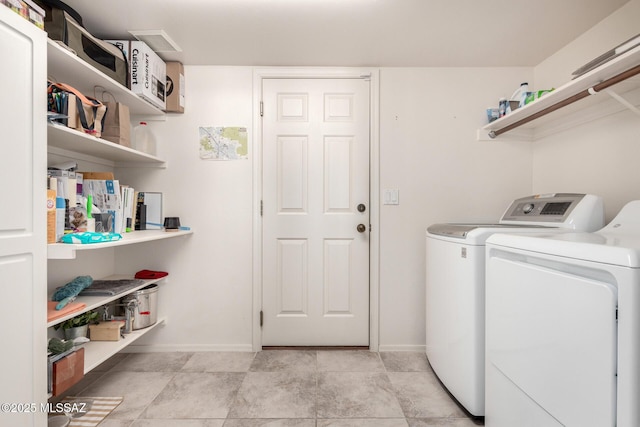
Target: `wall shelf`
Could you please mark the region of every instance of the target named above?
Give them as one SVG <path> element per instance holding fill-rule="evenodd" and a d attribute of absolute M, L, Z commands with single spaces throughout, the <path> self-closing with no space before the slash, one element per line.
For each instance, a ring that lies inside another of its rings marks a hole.
<path fill-rule="evenodd" d="M 589 121 L 630 107 L 624 104 L 624 100 L 633 107 L 640 89 L 640 45 L 612 60 L 574 79 L 550 93 L 502 118 L 488 124 L 478 131 L 478 140 L 502 139 L 505 133 L 512 133 L 514 139 L 535 140 L 552 133 L 549 129 L 561 130 L 567 127 L 566 122 L 574 126 L 581 121 L 578 117 L 582 115 Z M 590 115 L 584 115 L 585 111 L 589 111 Z M 625 96 L 622 100 L 617 97 Z M 611 97 L 605 94 L 610 93 Z"/>
<path fill-rule="evenodd" d="M 167 232 L 163 230 L 146 230 L 144 231 L 137 231 L 126 233 L 122 233 L 122 239 L 117 241 L 100 243 L 86 244 L 76 244 L 56 243 L 48 245 L 48 259 L 75 259 L 77 251 L 96 250 L 107 248 L 141 243 L 184 236 L 194 233 L 190 230 L 171 232 Z"/>
<path fill-rule="evenodd" d="M 48 78 L 55 81 L 69 84 L 88 96 L 95 96 L 100 100 L 103 90 L 110 93 L 118 101 L 128 106 L 132 115 L 147 116 L 165 116 L 165 112 L 144 100 L 127 88 L 90 65 L 54 41 L 48 38 L 47 52 L 48 58 Z M 105 89 L 96 89 L 97 86 Z"/>
<path fill-rule="evenodd" d="M 151 155 L 102 139 L 92 136 L 71 128 L 62 125 L 52 124 L 48 124 L 48 148 L 50 153 L 67 155 L 76 158 L 78 153 L 83 155 L 90 156 L 108 161 L 110 166 L 121 167 L 151 167 L 166 168 L 167 165 L 165 161 L 155 156 Z M 68 151 L 72 153 L 64 153 Z"/>
<path fill-rule="evenodd" d="M 124 335 L 124 337 L 117 341 L 91 341 L 83 345 L 85 349 L 84 372 L 87 373 L 93 369 L 113 355 L 165 322 L 167 318 L 159 318 L 155 324 L 143 329 L 134 330 L 130 333 Z M 147 286 L 164 280 L 165 278 L 145 280 L 143 284 L 139 285 L 121 293 L 111 296 L 78 296 L 74 302 L 86 303 L 86 307 L 81 310 L 52 321 L 48 322 L 47 327 L 52 327 L 66 320 L 88 311 L 96 309 L 104 305 L 123 297 Z M 107 280 L 131 279 L 131 277 L 123 275 L 114 275 L 103 279 Z"/>
<path fill-rule="evenodd" d="M 118 294 L 110 296 L 78 296 L 74 301 L 74 303 L 83 303 L 87 306 L 81 310 L 71 313 L 67 315 L 48 322 L 47 324 L 47 328 L 52 327 L 85 312 L 96 309 L 104 305 L 109 303 L 149 285 L 162 281 L 165 277 L 157 279 L 144 280 L 144 283 Z M 132 279 L 132 277 L 124 275 L 112 275 L 100 280 L 111 280 Z"/>
<path fill-rule="evenodd" d="M 94 341 L 84 344 L 85 351 L 84 368 L 85 374 L 89 372 L 118 352 L 131 344 L 135 341 L 166 322 L 166 318 L 159 318 L 155 324 L 145 328 L 132 331 L 130 334 L 124 334 L 125 338 L 122 338 L 118 341 Z"/>

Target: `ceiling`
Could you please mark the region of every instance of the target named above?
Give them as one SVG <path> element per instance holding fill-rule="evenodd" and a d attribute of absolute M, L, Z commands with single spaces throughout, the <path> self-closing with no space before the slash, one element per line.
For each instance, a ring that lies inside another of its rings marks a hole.
<path fill-rule="evenodd" d="M 183 50 L 179 53 L 159 53 L 166 61 L 180 61 L 188 65 L 316 66 L 535 66 L 623 5 L 629 0 L 116 0 L 102 1 L 66 0 L 83 18 L 85 27 L 94 35 L 106 39 L 133 39 L 128 30 L 164 30 Z"/>

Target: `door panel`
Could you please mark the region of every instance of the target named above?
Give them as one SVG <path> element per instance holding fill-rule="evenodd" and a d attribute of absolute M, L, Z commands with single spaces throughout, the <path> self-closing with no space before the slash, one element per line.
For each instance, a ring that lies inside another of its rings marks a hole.
<path fill-rule="evenodd" d="M 307 137 L 286 136 L 278 138 L 277 144 L 278 154 L 277 166 L 278 170 L 278 180 L 277 184 L 279 213 L 294 212 L 300 213 L 307 212 L 307 180 L 308 172 L 307 163 L 308 141 Z"/>
<path fill-rule="evenodd" d="M 345 137 L 327 136 L 324 142 L 324 174 L 325 212 L 348 212 L 352 207 L 354 202 L 351 198 L 351 192 L 352 188 L 351 179 L 351 173 L 355 159 L 353 158 L 352 147 L 353 138 L 349 137 Z"/>
<path fill-rule="evenodd" d="M 278 276 L 276 280 L 277 288 L 278 307 L 277 316 L 306 316 L 308 312 L 308 281 L 307 266 L 308 262 L 307 249 L 307 241 L 303 239 L 278 239 Z"/>
<path fill-rule="evenodd" d="M 369 81 L 362 79 L 264 79 L 263 84 L 263 235 L 263 345 L 369 345 Z M 357 224 L 365 224 L 365 232 L 357 232 Z M 359 213 L 357 205 L 363 203 L 368 209 Z"/>
<path fill-rule="evenodd" d="M 351 295 L 356 291 L 351 287 L 354 283 L 351 279 L 352 270 L 350 261 L 352 257 L 353 243 L 353 239 L 327 239 L 325 242 L 324 265 L 324 312 L 325 316 L 355 316 L 352 310 Z"/>

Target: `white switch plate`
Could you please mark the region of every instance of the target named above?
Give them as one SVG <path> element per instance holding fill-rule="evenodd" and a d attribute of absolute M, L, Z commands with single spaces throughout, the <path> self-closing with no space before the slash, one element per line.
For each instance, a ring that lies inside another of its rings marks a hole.
<path fill-rule="evenodd" d="M 386 205 L 399 205 L 399 190 L 397 189 L 384 189 L 383 192 L 383 204 Z"/>

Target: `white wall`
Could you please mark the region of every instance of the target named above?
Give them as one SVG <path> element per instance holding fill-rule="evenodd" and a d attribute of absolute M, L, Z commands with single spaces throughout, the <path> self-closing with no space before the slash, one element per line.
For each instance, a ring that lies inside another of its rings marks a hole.
<path fill-rule="evenodd" d="M 540 140 L 533 144 L 533 189 L 537 194 L 552 191 L 576 191 L 602 195 L 605 201 L 606 219 L 610 221 L 626 202 L 640 198 L 640 169 L 637 164 L 640 157 L 640 118 L 628 110 L 624 111 Z M 633 0 L 535 68 L 535 82 L 539 88 L 562 85 L 570 80 L 571 72 L 592 59 L 637 34 L 640 20 L 640 0 Z"/>
<path fill-rule="evenodd" d="M 531 156 L 529 143 L 476 141 L 476 130 L 486 123 L 485 108 L 497 104 L 499 96 L 509 96 L 519 83 L 532 78 L 531 69 L 515 68 L 500 69 L 480 68 L 386 68 L 381 71 L 381 166 L 381 189 L 398 188 L 400 196 L 399 206 L 381 206 L 380 264 L 380 350 L 422 349 L 425 341 L 425 304 L 424 289 L 425 231 L 430 224 L 441 222 L 496 222 L 512 199 L 530 194 L 531 186 Z"/>
<path fill-rule="evenodd" d="M 251 350 L 252 264 L 252 160 L 226 161 L 205 161 L 199 159 L 199 142 L 198 127 L 203 126 L 231 126 L 246 127 L 249 132 L 249 144 L 252 144 L 252 69 L 247 67 L 186 67 L 186 115 L 170 114 L 165 122 L 149 122 L 157 139 L 159 156 L 168 159 L 168 168 L 161 170 L 117 170 L 120 181 L 129 183 L 139 190 L 164 192 L 164 216 L 179 216 L 182 224 L 194 228 L 195 234 L 182 238 L 121 248 L 116 252 L 116 261 L 121 271 L 131 273 L 143 268 L 163 270 L 170 273 L 169 280 L 161 286 L 159 297 L 160 310 L 168 315 L 170 323 L 144 342 L 159 347 L 165 346 L 183 349 Z"/>
<path fill-rule="evenodd" d="M 484 108 L 497 103 L 499 97 L 512 91 L 523 78 L 532 79 L 532 70 L 520 68 L 494 69 L 381 69 L 381 187 L 400 189 L 400 206 L 382 206 L 381 218 L 380 303 L 380 349 L 422 348 L 424 344 L 424 233 L 429 224 L 440 221 L 496 221 L 512 199 L 529 193 L 531 186 L 531 151 L 528 143 L 476 142 L 475 130 L 486 122 Z M 198 126 L 246 126 L 249 130 L 249 150 L 253 153 L 252 116 L 252 69 L 248 67 L 202 67 L 186 66 L 186 115 L 169 115 L 166 122 L 152 122 L 150 126 L 158 138 L 159 155 L 169 161 L 167 170 L 117 170 L 119 179 L 141 190 L 164 192 L 166 215 L 180 216 L 182 224 L 192 226 L 196 233 L 187 238 L 121 248 L 115 252 L 119 272 L 132 273 L 144 267 L 170 271 L 169 281 L 161 287 L 160 302 L 162 311 L 169 315 L 169 324 L 142 342 L 155 348 L 204 349 L 251 349 L 252 307 L 252 160 L 227 162 L 202 161 L 198 157 Z"/>
<path fill-rule="evenodd" d="M 625 5 L 557 52 L 536 66 L 534 70 L 535 81 L 538 88 L 558 87 L 571 79 L 571 73 L 588 62 L 634 36 L 638 35 L 639 28 L 638 21 L 640 14 L 640 0 L 631 0 Z"/>

